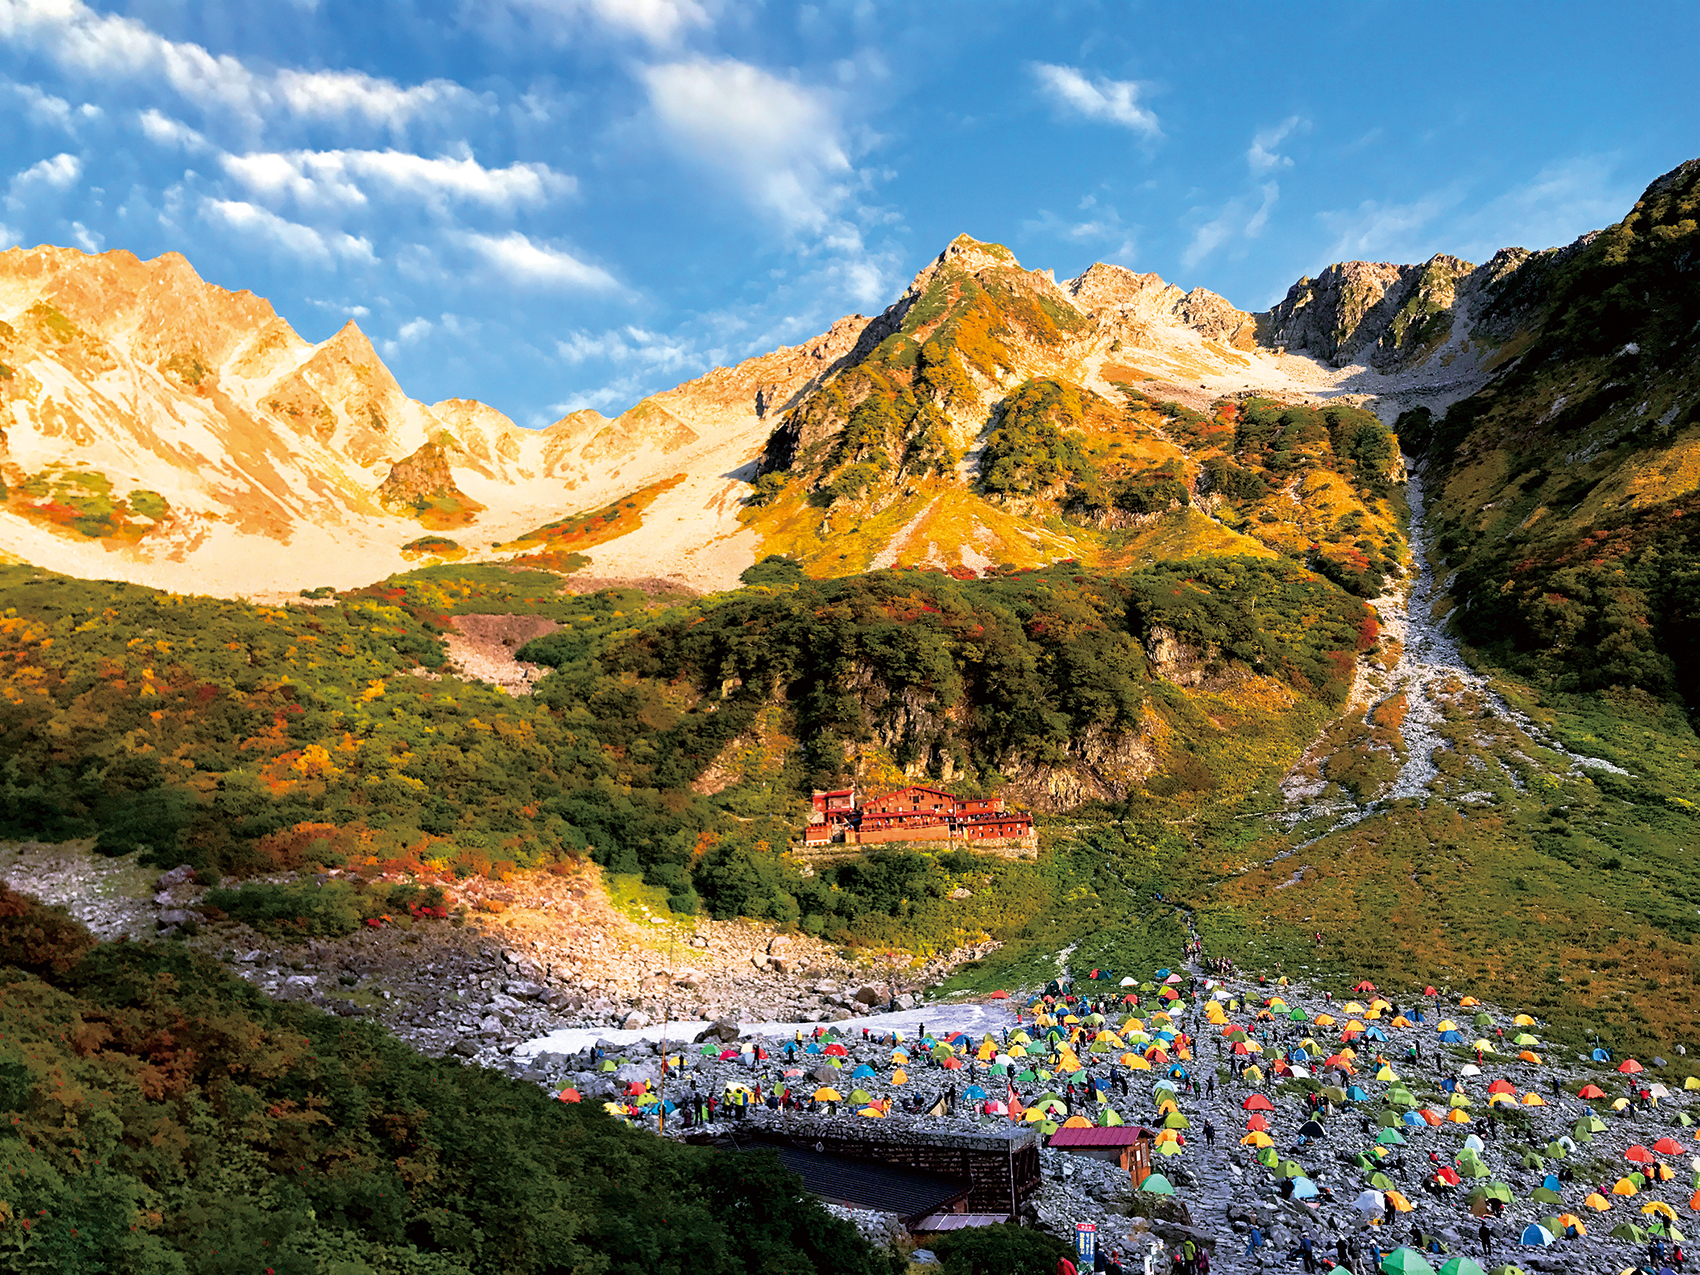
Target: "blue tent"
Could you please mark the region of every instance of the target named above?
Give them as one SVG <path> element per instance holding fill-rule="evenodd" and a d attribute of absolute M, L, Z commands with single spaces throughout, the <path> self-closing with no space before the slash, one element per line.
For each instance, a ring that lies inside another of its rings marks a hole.
<path fill-rule="evenodd" d="M 982 1088 L 977 1085 L 971 1085 L 963 1091 L 962 1097 L 967 1100 L 982 1101 L 987 1098 L 987 1092 Z"/>
<path fill-rule="evenodd" d="M 1444 1092 L 1451 1093 L 1456 1091 L 1458 1084 L 1457 1080 L 1453 1078 L 1444 1078 L 1440 1084 Z"/>
<path fill-rule="evenodd" d="M 1295 1198 L 1303 1200 L 1317 1198 L 1318 1190 L 1314 1183 L 1307 1177 L 1301 1176 L 1293 1179 L 1293 1194 Z"/>
<path fill-rule="evenodd" d="M 1190 1074 L 1184 1066 L 1177 1064 L 1170 1068 L 1168 1075 L 1175 1077 L 1186 1077 Z"/>
<path fill-rule="evenodd" d="M 805 1052 L 811 1054 L 822 1054 L 822 1047 L 817 1043 L 811 1043 L 806 1046 Z"/>
<path fill-rule="evenodd" d="M 1591 1056 L 1592 1060 L 1598 1062 L 1605 1062 L 1610 1061 L 1610 1052 L 1602 1048 L 1597 1048 L 1592 1051 Z"/>
<path fill-rule="evenodd" d="M 1406 1111 L 1401 1118 L 1406 1125 L 1414 1127 L 1423 1127 L 1427 1124 L 1420 1115 L 1415 1111 Z"/>
<path fill-rule="evenodd" d="M 1519 1242 L 1522 1246 L 1531 1247 L 1546 1247 L 1554 1243 L 1555 1238 L 1552 1233 L 1542 1226 L 1537 1224 L 1531 1224 L 1523 1231 Z"/>
<path fill-rule="evenodd" d="M 1462 1043 L 1464 1039 L 1463 1034 L 1455 1030 L 1451 1030 L 1440 1033 L 1440 1040 L 1444 1043 L 1453 1044 Z"/>
<path fill-rule="evenodd" d="M 1562 1192 L 1562 1185 L 1557 1175 L 1548 1173 L 1545 1177 L 1542 1184 L 1544 1188 L 1557 1192 Z"/>
<path fill-rule="evenodd" d="M 1368 1098 L 1368 1093 L 1361 1086 L 1353 1085 L 1347 1089 L 1346 1094 L 1347 1098 L 1353 1101 L 1362 1101 Z"/>
<path fill-rule="evenodd" d="M 1364 1034 L 1365 1039 L 1386 1042 L 1388 1038 L 1385 1032 L 1377 1026 L 1370 1026 Z"/>
<path fill-rule="evenodd" d="M 1310 1060 L 1310 1055 L 1308 1051 L 1301 1046 L 1290 1050 L 1288 1056 L 1290 1060 L 1303 1063 Z"/>
<path fill-rule="evenodd" d="M 1156 978 L 1166 978 L 1172 971 L 1167 968 L 1161 968 L 1156 973 Z"/>
<path fill-rule="evenodd" d="M 853 1078 L 858 1078 L 874 1076 L 876 1074 L 874 1069 L 869 1065 L 865 1063 L 859 1065 L 850 1073 Z"/>

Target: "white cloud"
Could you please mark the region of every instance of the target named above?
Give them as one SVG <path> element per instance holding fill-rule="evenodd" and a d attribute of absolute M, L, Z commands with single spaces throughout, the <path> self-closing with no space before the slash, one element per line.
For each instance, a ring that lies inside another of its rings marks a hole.
<path fill-rule="evenodd" d="M 1279 184 L 1270 180 L 1258 190 L 1259 203 L 1252 209 L 1250 196 L 1237 197 L 1228 201 L 1213 219 L 1197 228 L 1182 255 L 1182 264 L 1189 268 L 1196 266 L 1230 241 L 1241 238 L 1252 239 L 1260 235 L 1279 196 Z"/>
<path fill-rule="evenodd" d="M 737 60 L 700 58 L 645 68 L 641 73 L 657 120 L 682 155 L 716 169 L 744 194 L 746 200 L 790 230 L 821 232 L 848 195 L 853 175 L 838 119 L 826 95 L 775 76 L 752 65 Z"/>
<path fill-rule="evenodd" d="M 87 228 L 80 222 L 71 222 L 72 239 L 86 252 L 95 255 L 103 250 L 105 241 L 104 236 Z"/>
<path fill-rule="evenodd" d="M 198 153 L 211 149 L 205 137 L 195 129 L 152 108 L 148 108 L 139 114 L 138 123 L 145 136 L 158 146 Z"/>
<path fill-rule="evenodd" d="M 620 33 L 635 36 L 657 45 L 673 42 L 685 29 L 710 25 L 710 14 L 697 0 L 509 0 L 514 9 L 568 30 L 588 20 Z"/>
<path fill-rule="evenodd" d="M 45 92 L 32 84 L 10 83 L 6 86 L 23 99 L 27 115 L 35 123 L 55 126 L 73 132 L 77 123 L 99 119 L 105 114 L 101 108 L 91 103 L 84 103 L 74 107 L 63 98 Z"/>
<path fill-rule="evenodd" d="M 209 199 L 202 200 L 200 210 L 203 218 L 242 236 L 265 241 L 293 256 L 323 266 L 332 266 L 339 260 L 368 264 L 375 261 L 369 241 L 336 231 L 323 231 L 287 220 L 264 208 L 242 201 Z"/>
<path fill-rule="evenodd" d="M 1087 245 L 1101 244 L 1110 246 L 1101 259 L 1125 265 L 1130 264 L 1136 256 L 1138 227 L 1126 225 L 1115 208 L 1107 205 L 1100 206 L 1094 196 L 1088 195 L 1082 199 L 1077 211 L 1092 214 L 1080 220 L 1071 220 L 1048 210 L 1041 210 L 1037 217 L 1025 220 L 1022 227 L 1027 232 Z"/>
<path fill-rule="evenodd" d="M 166 39 L 140 21 L 126 16 L 100 13 L 81 0 L 0 0 L 0 40 L 39 50 L 63 68 L 97 78 L 127 77 L 146 84 L 162 83 L 211 114 L 256 124 L 271 116 L 286 113 L 309 119 L 356 119 L 397 128 L 430 107 L 470 101 L 473 95 L 453 82 L 438 80 L 409 88 L 358 72 L 286 70 L 274 75 L 255 71 L 234 55 L 212 53 L 199 44 Z"/>
<path fill-rule="evenodd" d="M 53 157 L 40 161 L 14 176 L 9 186 L 7 204 L 16 209 L 21 209 L 32 198 L 43 194 L 63 192 L 78 181 L 82 174 L 82 161 L 76 156 L 63 152 Z"/>
<path fill-rule="evenodd" d="M 468 101 L 472 97 L 465 88 L 446 80 L 435 80 L 419 85 L 403 87 L 391 81 L 353 72 L 304 72 L 286 69 L 275 77 L 275 91 L 295 114 L 308 119 L 358 118 L 398 130 L 415 117 L 434 107 Z"/>
<path fill-rule="evenodd" d="M 612 275 L 600 268 L 582 261 L 568 252 L 539 243 L 516 231 L 500 236 L 472 233 L 464 234 L 463 241 L 489 265 L 516 284 L 544 287 L 566 287 L 590 290 L 614 290 L 620 287 Z"/>
<path fill-rule="evenodd" d="M 305 205 L 365 205 L 369 185 L 441 207 L 447 200 L 465 200 L 504 210 L 538 204 L 555 194 L 572 193 L 577 183 L 543 163 L 516 163 L 500 169 L 485 168 L 470 156 L 430 158 L 394 149 L 382 151 L 360 150 L 268 152 L 220 156 L 223 169 L 250 192 L 274 199 L 288 196 Z"/>
<path fill-rule="evenodd" d="M 1393 203 L 1371 200 L 1362 202 L 1354 209 L 1322 213 L 1321 220 L 1334 237 L 1325 257 L 1327 262 L 1348 260 L 1425 259 L 1434 253 L 1416 245 L 1434 241 L 1436 236 L 1429 230 L 1436 218 L 1459 202 L 1462 193 L 1456 188 L 1446 188 L 1403 203 Z"/>
<path fill-rule="evenodd" d="M 635 326 L 629 325 L 621 329 L 604 331 L 598 335 L 576 330 L 556 342 L 556 352 L 562 360 L 575 366 L 590 361 L 641 365 L 649 369 L 668 370 L 700 366 L 700 360 L 692 346 L 680 340 L 667 338 Z"/>
<path fill-rule="evenodd" d="M 1247 153 L 1248 166 L 1254 176 L 1259 176 L 1279 168 L 1289 168 L 1294 164 L 1291 158 L 1273 150 L 1301 125 L 1300 117 L 1291 116 L 1274 127 L 1257 132 Z"/>
<path fill-rule="evenodd" d="M 1090 79 L 1078 69 L 1064 65 L 1037 63 L 1033 68 L 1042 89 L 1058 105 L 1088 118 L 1118 125 L 1150 137 L 1160 136 L 1159 123 L 1154 113 L 1139 103 L 1142 86 L 1135 81 L 1118 81 L 1100 77 Z"/>
<path fill-rule="evenodd" d="M 402 343 L 411 343 L 421 339 L 432 331 L 433 325 L 430 320 L 420 316 L 404 324 L 397 332 L 397 340 Z"/>

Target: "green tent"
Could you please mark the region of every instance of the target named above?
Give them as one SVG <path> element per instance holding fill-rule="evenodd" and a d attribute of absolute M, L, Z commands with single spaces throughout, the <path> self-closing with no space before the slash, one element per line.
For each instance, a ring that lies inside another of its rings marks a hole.
<path fill-rule="evenodd" d="M 1301 1165 L 1293 1160 L 1289 1159 L 1281 1162 L 1274 1168 L 1274 1174 L 1277 1179 L 1308 1177 L 1308 1175 Z"/>
<path fill-rule="evenodd" d="M 1557 1159 L 1564 1159 L 1567 1153 L 1564 1145 L 1556 1140 L 1552 1142 L 1549 1142 L 1545 1148 L 1545 1154 L 1550 1157 Z"/>
<path fill-rule="evenodd" d="M 1380 1269 L 1383 1275 L 1435 1275 L 1434 1269 L 1421 1254 L 1409 1248 L 1401 1247 L 1388 1254 L 1383 1258 Z"/>
<path fill-rule="evenodd" d="M 1145 1193 L 1160 1195 L 1174 1195 L 1174 1185 L 1161 1173 L 1152 1173 L 1141 1183 L 1138 1189 Z"/>
<path fill-rule="evenodd" d="M 1648 1237 L 1647 1232 L 1634 1224 L 1625 1222 L 1619 1224 L 1609 1233 L 1611 1238 L 1631 1242 L 1637 1244 L 1644 1244 Z"/>
<path fill-rule="evenodd" d="M 1487 1275 L 1483 1268 L 1468 1256 L 1459 1255 L 1451 1258 L 1439 1268 L 1438 1275 Z"/>
<path fill-rule="evenodd" d="M 1385 1099 L 1389 1105 L 1409 1109 L 1416 1108 L 1419 1104 L 1409 1090 L 1402 1087 L 1395 1087 L 1388 1092 Z"/>
<path fill-rule="evenodd" d="M 1384 1129 L 1395 1129 L 1403 1124 L 1400 1116 L 1390 1109 L 1382 1113 L 1378 1119 L 1379 1126 Z"/>
<path fill-rule="evenodd" d="M 1559 1193 L 1540 1185 L 1532 1191 L 1529 1198 L 1533 1201 L 1544 1204 L 1555 1205 L 1562 1204 L 1562 1198 Z"/>
<path fill-rule="evenodd" d="M 1460 1157 L 1456 1167 L 1459 1174 L 1465 1178 L 1483 1178 L 1490 1176 L 1490 1171 L 1484 1163 L 1477 1159 Z"/>
<path fill-rule="evenodd" d="M 1397 1189 L 1391 1181 L 1385 1174 L 1377 1172 L 1370 1177 L 1369 1184 L 1374 1189 L 1385 1192 Z"/>
<path fill-rule="evenodd" d="M 1478 1027 L 1486 1027 L 1491 1026 L 1493 1021 L 1490 1015 L 1485 1012 L 1478 1012 L 1474 1017 L 1474 1025 Z"/>
<path fill-rule="evenodd" d="M 1273 1147 L 1259 1148 L 1254 1158 L 1261 1164 L 1269 1168 L 1274 1168 L 1280 1163 L 1280 1157 Z"/>
<path fill-rule="evenodd" d="M 1192 1127 L 1188 1118 L 1178 1111 L 1173 1111 L 1164 1119 L 1163 1126 L 1168 1129 L 1185 1130 Z"/>
<path fill-rule="evenodd" d="M 1289 1020 L 1294 1021 L 1302 1022 L 1308 1020 L 1307 1016 L 1304 1010 L 1297 1008 L 1292 1008 L 1289 1013 Z"/>
<path fill-rule="evenodd" d="M 1406 1140 L 1394 1129 L 1390 1127 L 1384 1129 L 1376 1136 L 1376 1143 L 1383 1145 L 1406 1145 Z"/>
<path fill-rule="evenodd" d="M 1101 1126 L 1106 1127 L 1117 1127 L 1125 1124 L 1123 1118 L 1112 1108 L 1107 1107 L 1101 1118 Z"/>
<path fill-rule="evenodd" d="M 1544 1162 L 1540 1156 L 1532 1151 L 1527 1151 L 1520 1158 L 1521 1168 L 1537 1171 L 1544 1171 Z"/>

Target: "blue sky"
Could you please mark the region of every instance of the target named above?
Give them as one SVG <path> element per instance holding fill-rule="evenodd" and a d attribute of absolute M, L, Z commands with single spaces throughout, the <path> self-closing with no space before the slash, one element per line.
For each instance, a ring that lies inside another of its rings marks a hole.
<path fill-rule="evenodd" d="M 587 404 L 611 412 L 709 368 L 816 334 L 844 312 L 876 313 L 957 232 L 1007 243 L 1027 265 L 1071 276 L 1095 260 L 1115 261 L 1261 309 L 1332 259 L 1419 260 L 1442 250 L 1480 261 L 1501 245 L 1547 247 L 1619 218 L 1650 179 L 1700 152 L 1700 101 L 1691 90 L 1700 8 L 1692 4 L 1165 4 L 827 1 L 811 4 L 663 0 L 0 0 L 0 242 L 185 253 L 208 280 L 265 295 L 307 338 L 320 341 L 353 316 L 416 398 L 479 397 L 531 426 Z"/>

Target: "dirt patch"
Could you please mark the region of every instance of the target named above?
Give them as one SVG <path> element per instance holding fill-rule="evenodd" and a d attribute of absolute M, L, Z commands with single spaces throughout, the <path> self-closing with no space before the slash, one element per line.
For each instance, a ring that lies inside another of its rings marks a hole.
<path fill-rule="evenodd" d="M 529 641 L 555 631 L 561 625 L 543 617 L 505 614 L 470 614 L 453 617 L 450 621 L 452 632 L 445 634 L 444 641 L 451 667 L 460 676 L 489 683 L 513 696 L 530 694 L 536 682 L 549 671 L 544 667 L 515 660 L 513 652 Z"/>

